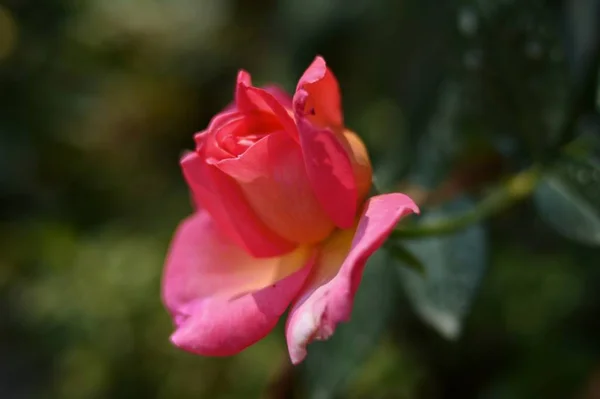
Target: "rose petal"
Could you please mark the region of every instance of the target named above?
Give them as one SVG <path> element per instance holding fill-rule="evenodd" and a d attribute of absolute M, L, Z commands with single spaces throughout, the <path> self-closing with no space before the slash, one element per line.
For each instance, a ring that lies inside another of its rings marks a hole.
<path fill-rule="evenodd" d="M 308 244 L 320 242 L 327 237 L 334 228 L 334 224 L 321 206 L 314 193 L 306 173 L 301 148 L 286 132 L 277 132 L 266 136 L 247 149 L 245 153 L 236 158 L 225 159 L 214 165 L 237 181 L 251 206 L 265 224 L 277 234 L 292 242 Z"/>
<path fill-rule="evenodd" d="M 242 113 L 236 110 L 226 112 L 222 112 L 214 116 L 211 120 L 208 126 L 207 131 L 213 131 L 218 130 L 224 125 L 228 123 L 232 120 L 240 119 L 243 115 Z"/>
<path fill-rule="evenodd" d="M 222 119 L 218 119 L 218 116 L 213 119 L 207 130 L 196 134 L 194 137 L 196 144 L 196 149 L 206 155 L 206 157 L 219 160 L 235 156 L 219 145 L 217 138 L 218 135 L 234 135 L 236 131 L 245 130 L 246 124 L 243 115 L 236 113 Z"/>
<path fill-rule="evenodd" d="M 289 105 L 289 99 L 283 96 L 272 87 L 268 90 L 257 88 L 252 86 L 250 76 L 246 71 L 241 70 L 238 75 L 238 79 L 236 89 L 236 101 L 237 107 L 246 117 L 250 122 L 256 118 L 256 116 L 261 115 L 261 120 L 269 119 L 268 116 L 271 116 L 271 125 L 276 126 L 272 130 L 281 128 L 287 132 L 297 140 L 297 130 L 290 111 L 286 106 Z M 248 129 L 255 132 L 267 133 L 261 125 L 249 125 Z M 285 103 L 279 102 L 281 98 Z"/>
<path fill-rule="evenodd" d="M 302 110 L 309 115 L 309 120 L 318 127 L 328 127 L 336 131 L 343 126 L 343 116 L 341 108 L 341 99 L 339 85 L 333 73 L 327 67 L 325 61 L 322 57 L 318 56 L 303 74 L 298 83 L 296 90 L 297 92 L 303 90 L 307 92 L 309 97 Z"/>
<path fill-rule="evenodd" d="M 367 149 L 359 136 L 355 133 L 346 129 L 342 134 L 337 136 L 349 157 L 352 166 L 354 178 L 357 186 L 358 203 L 361 204 L 370 192 L 372 184 L 372 168 Z"/>
<path fill-rule="evenodd" d="M 327 213 L 337 226 L 341 228 L 349 228 L 353 225 L 358 205 L 358 197 L 357 186 L 352 166 L 350 159 L 343 146 L 333 132 L 329 129 L 317 128 L 307 119 L 303 112 L 304 106 L 309 94 L 303 90 L 296 92 L 294 99 L 295 114 L 306 170 L 316 196 Z"/>
<path fill-rule="evenodd" d="M 234 242 L 256 257 L 269 257 L 284 254 L 294 249 L 295 245 L 281 237 L 265 226 L 248 204 L 239 186 L 230 177 L 214 166 L 206 163 L 204 155 L 192 152 L 182 158 L 181 163 L 184 175 L 193 194 L 195 201 L 208 211 L 221 231 Z"/>
<path fill-rule="evenodd" d="M 225 126 L 239 119 L 243 118 L 243 114 L 236 110 L 230 111 L 224 111 L 214 116 L 211 120 L 206 130 L 199 132 L 194 135 L 194 140 L 196 144 L 197 150 L 206 140 L 206 136 L 210 135 L 212 131 L 213 132 L 221 130 Z"/>
<path fill-rule="evenodd" d="M 316 261 L 312 271 L 290 313 L 286 325 L 286 336 L 290 358 L 294 364 L 301 362 L 306 355 L 306 346 L 315 339 L 326 339 L 332 335 L 338 323 L 349 320 L 354 297 L 362 277 L 362 273 L 367 260 L 383 243 L 401 218 L 411 213 L 418 213 L 418 208 L 410 198 L 402 194 L 394 193 L 370 198 L 366 204 L 356 230 L 347 230 L 339 232 L 325 243 Z"/>
<path fill-rule="evenodd" d="M 260 99 L 261 103 L 275 116 L 281 125 L 284 131 L 286 131 L 294 140 L 298 141 L 298 132 L 293 118 L 289 111 L 279 101 L 279 100 L 266 90 L 253 87 L 247 87 L 241 90 L 246 92 L 251 98 Z"/>
<path fill-rule="evenodd" d="M 171 338 L 174 344 L 185 350 L 203 355 L 223 356 L 236 353 L 264 337 L 275 325 L 305 280 L 311 266 L 312 250 L 307 247 L 301 247 L 281 257 L 258 259 L 254 258 L 225 239 L 215 227 L 211 217 L 203 210 L 182 222 L 173 239 L 167 259 L 162 285 L 163 302 L 174 318 L 176 330 Z"/>
<path fill-rule="evenodd" d="M 287 92 L 283 89 L 278 86 L 274 85 L 268 85 L 263 87 L 263 89 L 274 97 L 286 110 L 291 111 L 292 109 L 292 96 Z"/>
<path fill-rule="evenodd" d="M 254 112 L 265 112 L 270 111 L 270 107 L 266 104 L 260 95 L 258 95 L 251 91 L 247 90 L 248 88 L 252 87 L 252 83 L 250 74 L 244 70 L 240 70 L 238 74 L 236 87 L 235 98 L 236 105 L 238 110 L 246 114 Z"/>

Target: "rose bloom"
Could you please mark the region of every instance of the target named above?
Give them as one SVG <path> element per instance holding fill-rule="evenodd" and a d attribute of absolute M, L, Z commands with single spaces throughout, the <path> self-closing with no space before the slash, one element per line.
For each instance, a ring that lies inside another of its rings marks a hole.
<path fill-rule="evenodd" d="M 234 103 L 212 119 L 207 129 L 195 135 L 196 149 L 183 157 L 180 163 L 198 209 L 177 228 L 167 257 L 162 288 L 163 301 L 173 318 L 176 329 L 170 340 L 178 347 L 198 355 L 223 356 L 235 354 L 263 338 L 272 330 L 286 309 L 290 307 L 285 329 L 290 358 L 295 365 L 303 360 L 310 341 L 330 338 L 339 322 L 348 320 L 366 261 L 383 243 L 399 220 L 419 209 L 409 197 L 396 193 L 367 197 L 372 185 L 372 169 L 366 149 L 360 138 L 344 126 L 338 82 L 322 58 L 318 56 L 299 80 L 293 99 L 278 88 L 253 88 L 249 73 L 241 70 L 238 75 Z"/>

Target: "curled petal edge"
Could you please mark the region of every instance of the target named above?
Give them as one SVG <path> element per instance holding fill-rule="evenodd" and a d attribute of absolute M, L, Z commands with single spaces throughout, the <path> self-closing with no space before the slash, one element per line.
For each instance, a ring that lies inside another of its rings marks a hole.
<path fill-rule="evenodd" d="M 419 212 L 417 205 L 404 194 L 395 193 L 372 197 L 367 201 L 356 229 L 341 232 L 338 240 L 327 241 L 321 249 L 311 273 L 302 289 L 289 314 L 286 324 L 286 338 L 291 361 L 295 364 L 300 363 L 307 355 L 306 347 L 311 341 L 328 339 L 333 333 L 338 323 L 348 321 L 351 314 L 354 297 L 360 283 L 365 265 L 368 259 L 385 241 L 399 220 L 410 214 Z"/>

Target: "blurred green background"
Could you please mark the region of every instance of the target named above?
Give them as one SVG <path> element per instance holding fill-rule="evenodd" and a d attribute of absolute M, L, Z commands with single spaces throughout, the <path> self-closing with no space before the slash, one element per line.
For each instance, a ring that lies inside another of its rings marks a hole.
<path fill-rule="evenodd" d="M 315 398 L 486 398 L 600 398 L 600 124 L 598 120 L 598 64 L 600 5 L 597 0 L 370 0 L 255 0 L 0 0 L 0 398 Z M 166 249 L 177 223 L 191 211 L 189 196 L 177 163 L 181 153 L 193 147 L 192 135 L 231 100 L 236 72 L 240 67 L 252 72 L 256 84 L 275 82 L 292 92 L 299 77 L 317 54 L 323 55 L 341 83 L 346 124 L 362 136 L 371 153 L 379 189 L 408 191 L 423 206 L 424 216 L 415 225 L 474 211 L 512 176 L 536 163 L 544 165 L 538 187 L 521 201 L 461 230 L 400 243 L 425 266 L 425 274 L 407 267 L 406 254 L 379 251 L 367 267 L 351 322 L 340 327 L 329 342 L 311 344 L 306 362 L 293 370 L 289 365 L 281 325 L 267 339 L 232 358 L 202 358 L 178 351 L 167 340 L 173 326 L 160 301 L 160 278 Z"/>

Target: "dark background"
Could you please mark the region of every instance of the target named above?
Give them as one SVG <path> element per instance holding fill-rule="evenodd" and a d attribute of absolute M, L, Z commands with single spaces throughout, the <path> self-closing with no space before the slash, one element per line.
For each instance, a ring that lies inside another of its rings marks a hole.
<path fill-rule="evenodd" d="M 600 6 L 598 1 L 386 0 L 259 0 L 0 0 L 0 398 L 17 398 L 419 398 L 600 398 L 600 154 L 597 91 Z M 231 100 L 236 72 L 240 67 L 252 72 L 256 84 L 275 82 L 292 92 L 299 77 L 317 54 L 323 55 L 341 83 L 346 124 L 362 136 L 371 153 L 380 191 L 399 190 L 409 193 L 423 206 L 425 220 L 443 220 L 468 212 L 486 217 L 468 222 L 468 229 L 400 243 L 426 267 L 425 275 L 406 268 L 406 255 L 381 251 L 369 263 L 351 322 L 342 326 L 330 341 L 311 345 L 306 363 L 290 369 L 281 326 L 263 341 L 239 355 L 223 359 L 201 358 L 176 350 L 168 342 L 172 324 L 160 301 L 160 278 L 165 252 L 176 223 L 192 211 L 177 161 L 182 152 L 193 147 L 192 135 Z M 542 172 L 521 201 L 502 184 L 536 164 Z M 481 201 L 499 191 L 506 194 L 488 211 Z"/>

